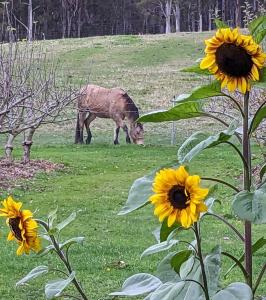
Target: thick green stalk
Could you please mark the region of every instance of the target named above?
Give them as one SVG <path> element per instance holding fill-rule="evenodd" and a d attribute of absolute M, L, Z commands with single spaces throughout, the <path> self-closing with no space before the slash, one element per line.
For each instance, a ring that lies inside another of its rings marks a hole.
<path fill-rule="evenodd" d="M 210 300 L 210 298 L 208 290 L 208 284 L 205 269 L 203 257 L 201 247 L 201 240 L 198 227 L 200 225 L 197 223 L 196 222 L 194 228 L 195 236 L 197 241 L 197 245 L 198 251 L 197 250 L 199 260 L 201 267 L 203 282 L 205 296 L 206 300 Z"/>
<path fill-rule="evenodd" d="M 243 156 L 248 166 L 244 166 L 243 189 L 250 192 L 251 178 L 251 158 L 250 147 L 249 128 L 248 124 L 249 116 L 249 91 L 244 96 L 244 106 L 243 129 L 243 138 L 242 142 Z M 245 220 L 245 268 L 248 274 L 247 283 L 252 289 L 252 231 L 251 222 Z"/>

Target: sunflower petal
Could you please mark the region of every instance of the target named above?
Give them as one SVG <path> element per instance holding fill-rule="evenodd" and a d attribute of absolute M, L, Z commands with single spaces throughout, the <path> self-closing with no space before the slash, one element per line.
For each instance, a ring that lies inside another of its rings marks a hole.
<path fill-rule="evenodd" d="M 200 68 L 202 69 L 206 69 L 210 67 L 214 64 L 215 64 L 215 56 L 213 55 L 208 55 L 204 58 L 203 59 L 200 64 Z"/>

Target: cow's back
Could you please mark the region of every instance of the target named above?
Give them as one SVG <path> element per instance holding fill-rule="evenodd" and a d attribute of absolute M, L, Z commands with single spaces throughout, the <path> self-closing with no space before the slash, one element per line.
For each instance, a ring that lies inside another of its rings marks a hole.
<path fill-rule="evenodd" d="M 90 84 L 80 89 L 80 95 L 78 99 L 78 109 L 84 111 L 88 111 L 95 114 L 96 116 L 108 118 L 112 117 L 112 115 L 118 113 L 124 109 L 124 100 L 123 98 L 126 92 L 119 88 L 115 88 L 109 89 L 95 85 Z"/>

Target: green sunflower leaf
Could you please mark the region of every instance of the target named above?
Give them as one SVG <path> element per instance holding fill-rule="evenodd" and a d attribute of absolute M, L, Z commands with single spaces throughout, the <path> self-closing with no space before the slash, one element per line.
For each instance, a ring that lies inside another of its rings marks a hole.
<path fill-rule="evenodd" d="M 249 30 L 253 37 L 256 43 L 260 43 L 265 37 L 266 33 L 266 16 L 264 15 L 262 15 L 251 22 L 248 26 Z"/>
<path fill-rule="evenodd" d="M 230 124 L 229 128 L 215 135 L 209 136 L 201 132 L 197 132 L 191 135 L 181 146 L 178 151 L 178 159 L 182 164 L 186 162 L 190 162 L 191 160 L 205 149 L 213 147 L 225 142 L 231 139 L 231 138 L 234 134 L 238 126 L 239 125 L 235 122 L 234 122 Z"/>
<path fill-rule="evenodd" d="M 182 72 L 187 72 L 194 73 L 202 75 L 206 75 L 208 76 L 212 75 L 209 71 L 208 69 L 201 69 L 199 64 L 195 65 L 179 70 Z"/>
<path fill-rule="evenodd" d="M 249 132 L 252 133 L 257 129 L 260 124 L 266 117 L 266 102 L 265 105 L 260 108 L 256 113 L 253 118 L 250 125 Z"/>
<path fill-rule="evenodd" d="M 189 101 L 191 102 L 179 103 L 172 108 L 168 110 L 164 110 L 152 112 L 144 115 L 137 119 L 141 122 L 157 122 L 174 121 L 204 116 L 206 113 L 203 109 L 203 105 L 197 101 Z"/>
<path fill-rule="evenodd" d="M 157 289 L 145 298 L 144 300 L 158 300 L 177 299 L 184 299 L 184 295 L 186 291 L 186 285 L 188 285 L 184 282 L 167 282 L 163 284 Z M 195 299 L 189 299 L 192 300 L 197 300 Z"/>
<path fill-rule="evenodd" d="M 248 285 L 244 283 L 237 282 L 231 284 L 227 287 L 224 289 L 220 291 L 215 295 L 213 296 L 212 300 L 252 300 L 253 298 L 253 296 L 252 291 Z"/>
<path fill-rule="evenodd" d="M 37 254 L 39 256 L 43 256 L 55 250 L 55 247 L 53 245 L 49 245 L 45 247 L 40 250 Z"/>
<path fill-rule="evenodd" d="M 171 249 L 171 248 L 179 243 L 179 241 L 177 240 L 172 240 L 174 239 L 167 241 L 166 241 L 153 245 L 148 248 L 141 254 L 141 258 L 145 256 L 146 256 L 157 253 Z"/>
<path fill-rule="evenodd" d="M 50 229 L 52 226 L 54 221 L 57 217 L 57 213 L 58 207 L 52 211 L 48 214 L 48 222 Z"/>
<path fill-rule="evenodd" d="M 135 296 L 144 294 L 152 292 L 158 288 L 162 285 L 162 282 L 156 277 L 150 274 L 144 273 L 140 273 L 134 275 L 130 277 L 123 283 L 121 291 L 114 292 L 109 294 L 109 295 L 116 296 Z"/>
<path fill-rule="evenodd" d="M 266 239 L 263 237 L 261 238 L 254 243 L 253 242 L 252 249 L 252 253 L 255 254 L 255 253 L 266 245 Z M 236 263 L 232 265 L 228 270 L 224 276 L 226 278 L 229 273 L 238 265 Z M 241 257 L 237 260 L 241 263 L 244 262 L 245 254 L 243 253 Z"/>
<path fill-rule="evenodd" d="M 22 285 L 31 280 L 44 274 L 47 274 L 49 270 L 50 269 L 46 266 L 42 265 L 33 269 L 24 277 L 16 283 L 16 286 Z"/>
<path fill-rule="evenodd" d="M 202 86 L 193 90 L 191 94 L 182 94 L 175 98 L 174 101 L 179 104 L 179 103 L 183 103 L 191 101 L 200 100 L 212 97 L 222 96 L 224 95 L 221 91 L 221 85 L 219 81 L 216 80 L 211 83 L 207 85 Z"/>
<path fill-rule="evenodd" d="M 178 282 L 181 280 L 180 277 L 175 271 L 171 264 L 171 262 L 172 258 L 179 252 L 170 252 L 161 260 L 157 267 L 156 274 L 157 276 L 163 283 L 171 281 L 172 282 Z"/>
<path fill-rule="evenodd" d="M 242 191 L 236 195 L 235 194 L 234 200 L 232 206 L 234 212 L 240 219 L 249 221 L 255 224 L 262 224 L 266 223 L 266 183 L 264 183 L 260 188 L 254 191 L 255 192 Z"/>
<path fill-rule="evenodd" d="M 169 234 L 178 228 L 181 228 L 182 229 L 181 225 L 180 225 L 176 223 L 175 223 L 170 227 L 168 227 L 167 223 L 168 221 L 166 217 L 162 223 L 160 230 L 160 242 L 163 242 L 167 240 L 169 235 L 171 235 Z"/>
<path fill-rule="evenodd" d="M 75 272 L 72 272 L 67 279 L 60 279 L 49 282 L 45 285 L 45 294 L 47 299 L 50 300 L 60 296 L 62 292 L 72 281 L 75 277 Z"/>
<path fill-rule="evenodd" d="M 59 245 L 61 250 L 62 249 L 65 247 L 67 247 L 73 244 L 80 244 L 82 245 L 85 239 L 85 237 L 76 237 L 72 238 Z"/>
<path fill-rule="evenodd" d="M 76 219 L 76 214 L 74 211 L 70 216 L 60 223 L 56 225 L 55 229 L 59 231 L 59 232 L 68 225 Z"/>
<path fill-rule="evenodd" d="M 180 273 L 180 269 L 182 264 L 187 261 L 193 252 L 192 250 L 182 250 L 174 255 L 171 260 L 171 266 L 174 268 L 175 272 L 179 274 Z"/>
<path fill-rule="evenodd" d="M 221 20 L 216 18 L 217 19 L 214 19 L 215 24 L 217 28 L 218 29 L 225 28 L 229 28 L 229 27 L 226 23 Z"/>

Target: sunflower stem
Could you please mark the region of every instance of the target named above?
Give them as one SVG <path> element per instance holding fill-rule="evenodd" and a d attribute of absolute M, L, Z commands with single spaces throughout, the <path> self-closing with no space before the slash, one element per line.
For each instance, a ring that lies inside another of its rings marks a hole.
<path fill-rule="evenodd" d="M 68 259 L 64 253 L 60 248 L 60 246 L 57 240 L 54 235 L 49 233 L 50 229 L 47 223 L 41 220 L 37 219 L 36 220 L 37 222 L 43 226 L 50 238 L 51 242 L 55 249 L 55 251 L 65 266 L 69 274 L 67 275 L 70 275 L 73 271 Z M 89 299 L 85 294 L 82 288 L 76 279 L 74 276 L 74 279 L 72 281 L 83 300 L 87 300 Z"/>
<path fill-rule="evenodd" d="M 202 274 L 204 290 L 206 300 L 210 300 L 210 298 L 208 290 L 208 284 L 205 269 L 202 252 L 201 245 L 201 240 L 199 230 L 199 223 L 195 223 L 194 228 L 195 236 L 197 241 L 198 253 L 198 257 L 200 262 Z"/>
<path fill-rule="evenodd" d="M 244 165 L 243 174 L 244 172 L 243 181 L 243 189 L 246 191 L 250 191 L 251 181 L 250 183 L 251 173 L 251 157 L 250 148 L 249 125 L 248 123 L 249 119 L 249 92 L 246 92 L 244 96 L 244 106 L 243 129 L 243 139 L 242 143 L 243 155 L 244 158 L 247 163 L 247 167 Z M 252 227 L 250 221 L 245 221 L 245 267 L 247 274 L 247 284 L 252 288 Z"/>
<path fill-rule="evenodd" d="M 212 181 L 220 183 L 229 187 L 238 193 L 239 192 L 241 191 L 239 190 L 237 190 L 239 189 L 229 183 L 226 182 L 222 180 L 216 178 L 202 177 L 200 178 L 203 180 Z"/>

